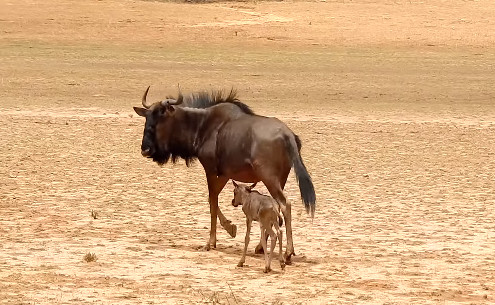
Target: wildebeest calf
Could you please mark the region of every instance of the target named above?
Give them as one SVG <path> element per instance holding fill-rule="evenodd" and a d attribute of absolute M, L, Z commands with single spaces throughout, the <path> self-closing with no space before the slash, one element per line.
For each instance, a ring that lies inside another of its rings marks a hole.
<path fill-rule="evenodd" d="M 250 238 L 250 231 L 253 220 L 260 222 L 261 236 L 261 242 L 265 255 L 265 273 L 271 271 L 270 265 L 274 252 L 274 248 L 278 238 L 279 244 L 279 259 L 282 270 L 286 266 L 282 254 L 282 234 L 280 227 L 282 224 L 282 218 L 280 215 L 280 208 L 278 203 L 272 198 L 252 190 L 257 183 L 250 186 L 238 184 L 233 181 L 235 187 L 234 192 L 234 198 L 231 203 L 235 207 L 242 205 L 242 209 L 246 216 L 246 222 L 247 228 L 243 253 L 241 259 L 238 264 L 239 267 L 242 267 L 245 261 L 246 253 Z M 270 237 L 271 241 L 270 255 L 267 250 L 267 233 Z"/>

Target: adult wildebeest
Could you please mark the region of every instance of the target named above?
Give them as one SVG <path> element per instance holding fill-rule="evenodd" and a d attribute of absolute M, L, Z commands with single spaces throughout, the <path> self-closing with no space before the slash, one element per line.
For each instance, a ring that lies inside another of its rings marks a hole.
<path fill-rule="evenodd" d="M 204 168 L 208 185 L 211 220 L 210 236 L 205 248 L 209 250 L 211 246 L 216 247 L 216 225 L 218 216 L 223 227 L 234 237 L 236 233 L 236 226 L 226 219 L 218 207 L 218 196 L 230 178 L 247 183 L 263 182 L 273 198 L 280 204 L 286 225 L 287 244 L 285 256 L 287 264 L 294 253 L 291 222 L 291 204 L 286 201 L 283 191 L 290 170 L 294 166 L 302 198 L 307 211 L 314 215 L 316 198 L 313 184 L 300 155 L 301 143 L 298 137 L 283 123 L 277 119 L 255 115 L 248 106 L 240 102 L 236 97 L 236 93 L 232 90 L 228 96 L 224 97 L 221 92 L 209 94 L 203 92 L 185 97 L 179 92 L 177 99 L 170 98 L 149 105 L 146 100 L 149 86 L 142 97 L 143 108 L 133 107 L 137 114 L 146 118 L 141 150 L 144 157 L 151 158 L 160 165 L 167 163 L 170 158 L 174 162 L 181 158 L 189 165 L 191 161 L 197 158 Z"/>

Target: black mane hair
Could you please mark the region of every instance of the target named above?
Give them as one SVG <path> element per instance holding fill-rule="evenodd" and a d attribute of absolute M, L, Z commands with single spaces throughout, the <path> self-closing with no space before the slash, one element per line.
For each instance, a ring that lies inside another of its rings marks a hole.
<path fill-rule="evenodd" d="M 178 149 L 176 148 L 171 151 L 164 151 L 158 148 L 155 153 L 152 157 L 153 161 L 157 163 L 158 165 L 162 166 L 167 163 L 170 159 L 173 164 L 177 163 L 180 158 L 184 159 L 186 166 L 189 167 L 197 158 L 190 150 L 182 148 Z"/>
<path fill-rule="evenodd" d="M 230 103 L 235 105 L 241 109 L 245 113 L 251 115 L 255 114 L 248 105 L 241 102 L 237 97 L 237 91 L 232 88 L 226 96 L 223 90 L 213 91 L 209 93 L 205 91 L 194 93 L 188 96 L 184 96 L 183 107 L 198 108 L 205 109 L 221 103 Z"/>

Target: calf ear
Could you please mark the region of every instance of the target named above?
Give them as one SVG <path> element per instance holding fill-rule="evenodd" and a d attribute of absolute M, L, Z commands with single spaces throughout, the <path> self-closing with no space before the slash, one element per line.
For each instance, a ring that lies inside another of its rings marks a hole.
<path fill-rule="evenodd" d="M 238 187 L 238 183 L 237 185 L 236 183 L 233 179 L 232 182 L 234 186 L 234 187 Z"/>
<path fill-rule="evenodd" d="M 250 191 L 251 190 L 252 190 L 257 184 L 257 182 L 248 187 Z"/>
<path fill-rule="evenodd" d="M 137 107 L 133 107 L 134 110 L 139 116 L 146 117 L 146 114 L 148 110 L 144 108 Z"/>

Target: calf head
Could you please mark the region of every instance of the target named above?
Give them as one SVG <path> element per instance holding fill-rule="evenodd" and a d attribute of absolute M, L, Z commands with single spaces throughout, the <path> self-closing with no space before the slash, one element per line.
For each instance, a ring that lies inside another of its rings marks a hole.
<path fill-rule="evenodd" d="M 180 105 L 183 101 L 183 96 L 179 93 L 178 100 L 168 99 L 151 104 L 147 103 L 146 98 L 150 87 L 148 87 L 145 92 L 142 99 L 143 108 L 137 107 L 133 107 L 135 111 L 138 115 L 146 118 L 141 147 L 141 152 L 144 157 L 151 158 L 156 162 L 160 164 L 166 163 L 169 159 L 171 155 L 169 144 L 171 135 L 174 132 L 173 128 L 174 124 L 174 117 L 176 110 L 175 105 Z"/>
<path fill-rule="evenodd" d="M 249 186 L 242 184 L 237 184 L 233 179 L 232 181 L 235 188 L 234 191 L 234 199 L 232 200 L 232 204 L 235 208 L 236 207 L 243 204 L 247 199 L 247 198 L 250 194 L 257 183 L 255 183 L 250 186 Z"/>

